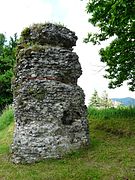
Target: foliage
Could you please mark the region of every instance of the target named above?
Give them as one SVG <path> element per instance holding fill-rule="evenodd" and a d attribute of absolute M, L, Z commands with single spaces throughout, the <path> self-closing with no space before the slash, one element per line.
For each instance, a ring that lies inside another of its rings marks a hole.
<path fill-rule="evenodd" d="M 89 107 L 102 108 L 106 108 L 113 107 L 113 103 L 111 99 L 108 98 L 108 95 L 106 91 L 103 91 L 102 97 L 99 96 L 97 91 L 95 90 L 94 89 L 94 94 L 93 92 L 91 99 L 90 97 Z"/>
<path fill-rule="evenodd" d="M 4 129 L 11 124 L 11 121 L 12 123 L 14 119 L 13 110 L 11 106 L 8 107 L 4 110 L 3 111 L 0 117 L 0 132 L 3 128 Z"/>
<path fill-rule="evenodd" d="M 124 81 L 127 81 L 130 90 L 133 91 L 135 90 L 135 34 L 135 1 L 133 0 L 108 0 L 110 1 L 102 0 L 89 0 L 89 1 L 86 8 L 88 13 L 90 14 L 89 22 L 94 25 L 94 26 L 99 28 L 99 32 L 94 34 L 90 33 L 89 33 L 87 38 L 85 40 L 86 44 L 88 42 L 92 42 L 95 44 L 99 43 L 108 39 L 111 37 L 115 38 L 109 46 L 104 49 L 100 49 L 101 61 L 106 64 L 106 73 L 105 77 L 111 80 L 110 81 L 109 87 L 112 88 L 118 87 L 122 85 Z"/>
<path fill-rule="evenodd" d="M 102 95 L 100 104 L 102 105 L 99 105 L 103 108 L 108 108 L 113 107 L 113 103 L 111 99 L 109 99 L 108 95 L 109 94 L 105 91 L 104 90 Z"/>
<path fill-rule="evenodd" d="M 97 91 L 95 90 L 94 89 L 94 93 L 93 93 L 91 98 L 90 99 L 89 106 L 96 107 L 100 107 L 100 98 Z"/>
<path fill-rule="evenodd" d="M 7 44 L 6 38 L 4 34 L 0 34 L 0 110 L 2 110 L 6 105 L 11 103 L 12 101 L 11 81 L 11 79 L 13 76 L 13 68 L 15 61 L 15 56 L 17 40 L 17 36 L 15 33 L 14 37 L 10 37 L 10 39 L 8 43 Z"/>

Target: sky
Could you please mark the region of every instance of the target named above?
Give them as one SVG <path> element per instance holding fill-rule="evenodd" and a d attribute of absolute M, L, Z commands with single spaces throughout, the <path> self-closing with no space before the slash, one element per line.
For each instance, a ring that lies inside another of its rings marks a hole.
<path fill-rule="evenodd" d="M 42 23 L 46 22 L 59 23 L 64 24 L 66 27 L 75 32 L 78 37 L 77 43 L 75 48 L 74 46 L 74 51 L 78 54 L 80 63 L 81 63 L 83 73 L 82 74 L 78 81 L 78 85 L 81 86 L 84 91 L 86 99 L 86 104 L 88 104 L 90 98 L 94 91 L 94 89 L 98 91 L 100 97 L 105 89 L 106 90 L 110 98 L 114 98 L 131 97 L 135 98 L 135 93 L 129 91 L 125 82 L 122 87 L 114 89 L 108 89 L 108 80 L 102 77 L 105 73 L 104 68 L 103 68 L 105 64 L 101 63 L 99 53 L 100 48 L 108 45 L 110 41 L 102 43 L 99 47 L 98 45 L 95 46 L 90 43 L 87 44 L 83 43 L 83 39 L 86 37 L 88 32 L 93 32 L 97 31 L 88 21 L 89 16 L 86 12 L 86 8 L 87 0 L 82 0 L 84 1 L 78 0 L 0 0 L 1 9 L 0 12 L 0 33 L 4 33 L 8 37 L 13 36 L 14 33 L 20 34 L 23 29 L 35 23 Z"/>

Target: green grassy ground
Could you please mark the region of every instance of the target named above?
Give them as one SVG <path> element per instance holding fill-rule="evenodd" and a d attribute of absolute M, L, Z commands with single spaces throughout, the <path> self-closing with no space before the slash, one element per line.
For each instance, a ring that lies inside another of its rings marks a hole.
<path fill-rule="evenodd" d="M 91 119 L 90 120 L 91 145 L 88 149 L 84 149 L 70 154 L 64 158 L 60 160 L 46 160 L 46 161 L 30 165 L 17 165 L 13 164 L 10 160 L 11 156 L 10 149 L 10 145 L 12 141 L 14 123 L 13 122 L 5 128 L 0 131 L 0 180 L 135 180 L 135 137 L 134 133 L 135 127 L 135 117 L 126 118 L 118 119 L 114 118 L 104 119 L 94 118 L 92 114 L 90 114 Z M 122 129 L 122 133 L 118 133 L 120 128 Z M 122 125 L 125 123 L 126 121 L 126 125 Z M 129 132 L 131 131 L 131 133 L 126 133 Z"/>
<path fill-rule="evenodd" d="M 7 127 L 7 126 L 11 124 L 12 121 L 13 123 L 13 116 L 14 118 L 12 107 L 10 106 L 8 107 L 4 110 L 0 116 L 0 131 Z"/>

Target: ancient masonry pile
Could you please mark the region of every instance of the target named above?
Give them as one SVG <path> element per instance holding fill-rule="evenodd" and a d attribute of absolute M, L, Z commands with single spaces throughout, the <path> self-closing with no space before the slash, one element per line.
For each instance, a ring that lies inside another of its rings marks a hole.
<path fill-rule="evenodd" d="M 80 63 L 79 63 L 77 54 L 73 51 L 72 47 L 76 45 L 77 38 L 75 33 L 66 28 L 59 25 L 55 25 L 50 23 L 45 24 L 37 24 L 25 29 L 21 35 L 21 41 L 18 46 L 17 63 L 15 70 L 15 78 L 13 84 L 14 99 L 15 119 L 15 127 L 14 138 L 12 146 L 12 158 L 14 163 L 30 163 L 49 158 L 59 158 L 67 153 L 89 145 L 89 133 L 86 115 L 86 108 L 84 104 L 84 94 L 82 89 L 77 84 L 77 80 L 82 73 Z"/>

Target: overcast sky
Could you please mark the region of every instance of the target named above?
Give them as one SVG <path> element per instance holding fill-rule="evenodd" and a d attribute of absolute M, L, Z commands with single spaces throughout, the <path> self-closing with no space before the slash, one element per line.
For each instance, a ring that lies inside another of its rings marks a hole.
<path fill-rule="evenodd" d="M 128 87 L 125 85 L 121 87 L 112 90 L 108 89 L 108 80 L 104 79 L 102 74 L 105 74 L 104 70 L 101 71 L 103 65 L 100 61 L 100 58 L 98 52 L 101 46 L 94 46 L 91 44 L 84 44 L 83 41 L 84 37 L 86 37 L 87 33 L 96 30 L 88 22 L 88 16 L 85 11 L 85 8 L 87 0 L 82 0 L 84 1 L 78 0 L 0 0 L 1 9 L 0 12 L 0 33 L 5 33 L 6 37 L 12 36 L 17 32 L 18 34 L 26 27 L 34 23 L 49 22 L 47 21 L 61 23 L 70 29 L 76 32 L 76 34 L 78 37 L 77 45 L 74 49 L 79 56 L 79 60 L 82 66 L 83 74 L 79 79 L 78 83 L 83 89 L 85 93 L 86 97 L 86 104 L 88 104 L 89 99 L 95 88 L 99 92 L 100 96 L 105 89 L 108 93 L 110 98 L 115 97 L 135 97 L 135 93 L 128 91 Z M 108 44 L 106 42 L 101 45 L 103 47 Z"/>

